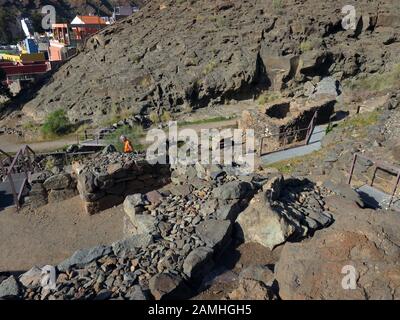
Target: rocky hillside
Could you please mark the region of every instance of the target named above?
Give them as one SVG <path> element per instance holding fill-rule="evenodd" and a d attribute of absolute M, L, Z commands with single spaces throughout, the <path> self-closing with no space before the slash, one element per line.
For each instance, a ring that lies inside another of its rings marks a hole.
<path fill-rule="evenodd" d="M 288 89 L 289 94 L 301 89 L 306 81 L 327 75 L 333 75 L 339 79 L 390 70 L 399 59 L 400 45 L 396 31 L 399 23 L 400 10 L 395 0 L 372 1 L 365 0 L 357 2 L 357 30 L 344 30 L 341 23 L 344 15 L 340 11 L 347 1 L 334 1 L 330 2 L 297 0 L 280 1 L 264 0 L 234 1 L 202 1 L 152 1 L 139 12 L 121 22 L 109 27 L 90 39 L 82 52 L 59 70 L 50 82 L 38 92 L 37 96 L 24 107 L 24 112 L 40 121 L 49 112 L 58 108 L 65 108 L 71 120 L 84 119 L 101 119 L 112 112 L 145 113 L 150 109 L 179 111 L 222 102 L 233 99 L 243 99 L 256 96 L 264 89 Z"/>

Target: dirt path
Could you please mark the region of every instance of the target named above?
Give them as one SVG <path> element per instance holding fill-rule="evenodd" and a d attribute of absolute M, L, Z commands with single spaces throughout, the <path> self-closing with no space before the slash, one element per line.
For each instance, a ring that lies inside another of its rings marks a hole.
<path fill-rule="evenodd" d="M 68 145 L 75 144 L 77 139 L 73 136 L 65 137 L 55 140 L 51 141 L 35 142 L 27 142 L 22 139 L 17 137 L 13 135 L 0 135 L 0 148 L 6 152 L 11 153 L 15 153 L 19 151 L 23 146 L 27 144 L 37 153 L 54 151 L 62 148 Z M 202 129 L 212 129 L 216 128 L 220 129 L 228 127 L 232 127 L 236 125 L 237 121 L 238 120 L 233 119 L 229 120 L 224 120 L 220 121 L 201 124 L 190 124 L 179 126 L 178 129 L 189 128 L 196 130 L 198 133 Z M 146 141 L 144 137 L 141 142 L 145 145 Z"/>
<path fill-rule="evenodd" d="M 80 197 L 76 197 L 56 204 L 49 204 L 34 211 L 22 210 L 18 213 L 11 209 L 0 212 L 0 271 L 21 271 L 29 269 L 34 265 L 57 264 L 79 249 L 86 248 L 101 244 L 109 244 L 122 238 L 123 230 L 123 212 L 121 207 L 112 208 L 96 215 L 88 216 L 82 210 Z"/>
<path fill-rule="evenodd" d="M 183 114 L 178 117 L 178 121 L 186 121 L 190 123 L 184 125 L 180 125 L 178 129 L 188 128 L 195 129 L 198 133 L 202 129 L 220 129 L 237 126 L 237 119 L 224 120 L 212 122 L 207 122 L 209 119 L 221 117 L 239 118 L 241 114 L 244 110 L 254 110 L 260 107 L 258 104 L 252 100 L 246 100 L 231 104 L 222 105 L 211 107 L 207 107 L 196 110 L 191 113 Z M 26 142 L 23 138 L 12 135 L 2 134 L 4 135 L 0 135 L 0 149 L 10 153 L 15 153 L 27 144 L 36 152 L 48 152 L 63 148 L 67 145 L 76 144 L 76 137 L 73 135 L 50 141 L 40 141 Z M 205 123 L 198 123 L 190 124 L 191 121 L 201 121 L 205 119 Z M 142 143 L 145 144 L 145 139 L 142 139 Z"/>
<path fill-rule="evenodd" d="M 55 140 L 51 141 L 29 142 L 24 141 L 23 139 L 19 138 L 14 135 L 8 135 L 4 134 L 0 136 L 0 149 L 1 149 L 9 153 L 15 153 L 19 151 L 23 146 L 27 144 L 36 152 L 42 152 L 53 151 L 57 149 L 60 149 L 68 145 L 76 143 L 76 137 L 70 136 L 65 137 Z"/>

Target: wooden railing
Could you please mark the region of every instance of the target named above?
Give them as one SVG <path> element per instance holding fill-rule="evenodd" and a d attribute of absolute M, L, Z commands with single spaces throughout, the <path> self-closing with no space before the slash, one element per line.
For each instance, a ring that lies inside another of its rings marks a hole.
<path fill-rule="evenodd" d="M 7 170 L 7 179 L 10 184 L 15 204 L 18 210 L 20 207 L 20 201 L 25 187 L 29 179 L 29 175 L 33 170 L 33 165 L 35 157 L 35 153 L 30 147 L 26 145 L 18 151 L 10 165 Z M 23 181 L 18 191 L 13 178 L 13 175 L 17 173 L 22 173 L 17 171 L 22 168 L 22 172 L 25 176 Z"/>
<path fill-rule="evenodd" d="M 300 129 L 283 132 L 274 134 L 270 134 L 265 136 L 261 138 L 259 155 L 261 156 L 288 149 L 298 146 L 300 145 L 286 147 L 289 142 L 289 138 L 297 137 L 301 133 L 306 132 L 306 136 L 304 141 L 301 145 L 308 145 L 309 143 L 315 127 L 318 115 L 318 111 L 314 113 L 314 114 L 307 128 Z M 283 137 L 281 147 L 278 149 L 264 153 L 264 141 L 273 137 Z"/>

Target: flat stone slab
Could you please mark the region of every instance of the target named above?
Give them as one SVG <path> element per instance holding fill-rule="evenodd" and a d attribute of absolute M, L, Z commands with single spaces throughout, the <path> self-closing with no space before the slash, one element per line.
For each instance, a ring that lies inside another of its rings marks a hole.
<path fill-rule="evenodd" d="M 390 195 L 369 185 L 364 185 L 356 189 L 359 194 L 365 203 L 369 206 L 375 209 L 379 209 L 380 208 L 384 209 L 388 209 L 389 204 L 390 200 Z M 391 209 L 400 212 L 400 199 L 395 198 L 392 204 Z"/>

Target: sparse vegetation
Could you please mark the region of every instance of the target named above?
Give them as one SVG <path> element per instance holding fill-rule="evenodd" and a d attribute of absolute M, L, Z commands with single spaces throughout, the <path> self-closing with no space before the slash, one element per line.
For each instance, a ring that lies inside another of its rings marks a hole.
<path fill-rule="evenodd" d="M 257 103 L 261 106 L 279 99 L 282 98 L 280 92 L 272 91 L 266 91 L 259 96 L 257 100 Z"/>
<path fill-rule="evenodd" d="M 150 112 L 149 117 L 150 121 L 154 124 L 157 124 L 161 122 L 164 123 L 168 122 L 172 120 L 172 116 L 170 112 L 165 110 L 164 110 L 160 116 L 156 111 L 154 111 Z"/>
<path fill-rule="evenodd" d="M 210 73 L 215 70 L 217 66 L 217 62 L 214 60 L 210 60 L 206 66 L 205 67 L 203 71 L 203 74 L 206 75 Z"/>
<path fill-rule="evenodd" d="M 115 103 L 113 103 L 111 107 L 111 111 L 110 113 L 104 121 L 102 121 L 102 125 L 105 126 L 109 126 L 127 118 L 133 114 L 129 111 L 130 110 L 120 108 L 119 104 Z"/>
<path fill-rule="evenodd" d="M 378 120 L 379 115 L 379 111 L 375 110 L 375 111 L 358 114 L 346 119 L 337 126 L 340 128 L 347 128 L 358 129 L 367 127 L 375 124 Z"/>
<path fill-rule="evenodd" d="M 151 111 L 149 115 L 149 117 L 150 121 L 154 124 L 158 124 L 160 120 L 160 118 L 157 112 L 155 111 Z"/>
<path fill-rule="evenodd" d="M 49 138 L 57 136 L 61 136 L 69 133 L 73 130 L 73 126 L 70 122 L 65 112 L 62 108 L 51 113 L 47 116 L 45 121 L 41 128 L 41 131 L 44 137 Z"/>
<path fill-rule="evenodd" d="M 168 111 L 163 111 L 162 116 L 161 114 L 160 120 L 165 123 L 171 121 L 172 117 L 171 113 Z"/>
<path fill-rule="evenodd" d="M 218 16 L 215 21 L 216 25 L 218 28 L 222 28 L 228 26 L 228 21 L 223 17 Z"/>
<path fill-rule="evenodd" d="M 300 46 L 300 50 L 303 52 L 311 51 L 313 49 L 313 45 L 311 41 L 310 40 L 306 40 L 306 41 L 301 42 Z"/>
<path fill-rule="evenodd" d="M 135 64 L 139 63 L 141 61 L 141 57 L 137 54 L 133 54 L 131 57 L 131 61 Z"/>
<path fill-rule="evenodd" d="M 282 0 L 273 0 L 272 2 L 272 6 L 275 12 L 279 14 L 280 14 L 284 13 L 282 12 L 283 6 Z"/>
<path fill-rule="evenodd" d="M 142 127 L 138 125 L 136 125 L 131 128 L 126 126 L 125 127 L 121 127 L 116 130 L 111 134 L 107 136 L 106 140 L 108 144 L 110 144 L 114 145 L 117 149 L 122 150 L 122 143 L 119 138 L 122 135 L 126 136 L 131 142 L 133 146 L 135 151 L 139 151 L 144 149 L 144 147 L 141 143 L 140 141 L 145 135 L 144 131 Z"/>
<path fill-rule="evenodd" d="M 139 80 L 139 85 L 144 88 L 147 88 L 151 86 L 152 82 L 151 76 L 149 75 L 148 75 L 141 77 Z"/>
<path fill-rule="evenodd" d="M 396 64 L 390 72 L 383 73 L 371 74 L 359 79 L 354 80 L 350 80 L 344 85 L 348 87 L 352 90 L 361 90 L 382 91 L 387 89 L 391 89 L 400 83 L 400 64 Z"/>
<path fill-rule="evenodd" d="M 46 170 L 51 171 L 55 166 L 55 159 L 52 157 L 51 157 L 47 159 L 45 163 L 45 168 Z"/>
<path fill-rule="evenodd" d="M 316 151 L 308 155 L 303 156 L 294 158 L 287 160 L 282 161 L 271 164 L 264 166 L 267 168 L 274 168 L 278 170 L 283 174 L 292 174 L 297 165 L 302 164 L 300 163 L 308 162 L 309 160 L 317 158 L 322 151 L 320 150 L 321 151 Z"/>
<path fill-rule="evenodd" d="M 29 121 L 25 123 L 23 123 L 22 128 L 27 131 L 36 131 L 41 127 L 38 124 L 33 121 Z"/>
<path fill-rule="evenodd" d="M 195 125 L 211 123 L 225 121 L 231 120 L 236 118 L 236 116 L 229 116 L 231 117 L 223 116 L 219 116 L 221 117 L 216 117 L 205 119 L 196 120 L 190 121 L 182 121 L 178 122 L 179 127 L 180 126 L 191 125 Z"/>

